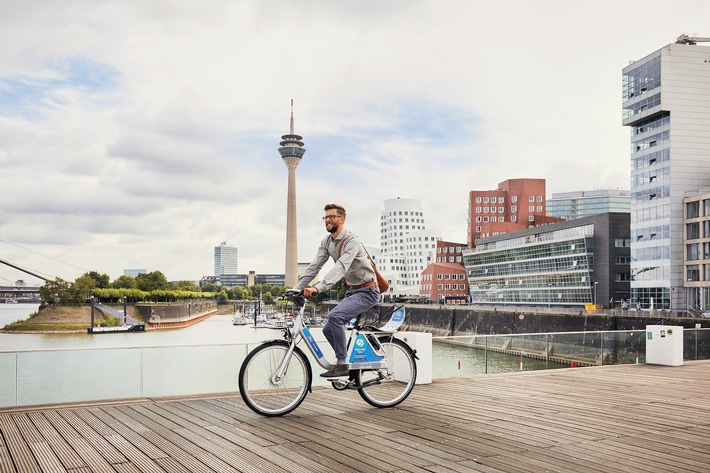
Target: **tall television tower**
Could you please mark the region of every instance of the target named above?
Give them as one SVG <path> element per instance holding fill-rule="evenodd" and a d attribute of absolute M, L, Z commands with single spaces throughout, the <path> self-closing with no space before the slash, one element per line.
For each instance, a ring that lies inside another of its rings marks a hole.
<path fill-rule="evenodd" d="M 306 150 L 302 141 L 302 136 L 295 134 L 294 129 L 293 98 L 291 100 L 290 133 L 283 135 L 280 144 L 279 152 L 288 169 L 287 214 L 286 237 L 285 276 L 285 286 L 292 287 L 297 283 L 298 279 L 297 223 L 296 212 L 296 169 Z"/>

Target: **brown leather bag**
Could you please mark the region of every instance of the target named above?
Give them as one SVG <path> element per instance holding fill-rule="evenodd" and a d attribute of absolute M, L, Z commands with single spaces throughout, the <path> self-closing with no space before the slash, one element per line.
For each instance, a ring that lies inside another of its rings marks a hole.
<path fill-rule="evenodd" d="M 381 294 L 385 293 L 389 288 L 389 284 L 388 282 L 377 269 L 375 264 L 366 248 L 362 245 L 369 259 L 376 276 L 376 282 L 379 290 Z M 339 259 L 342 252 L 342 249 L 346 241 L 353 236 L 348 236 L 343 239 L 339 245 L 338 250 L 338 257 Z M 347 287 L 347 283 L 345 282 L 345 278 L 342 279 L 344 285 Z"/>

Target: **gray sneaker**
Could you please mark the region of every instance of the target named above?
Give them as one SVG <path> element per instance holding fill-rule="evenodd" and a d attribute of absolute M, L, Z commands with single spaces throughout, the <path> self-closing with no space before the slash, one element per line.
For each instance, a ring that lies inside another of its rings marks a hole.
<path fill-rule="evenodd" d="M 329 370 L 325 372 L 320 374 L 321 377 L 328 378 L 343 377 L 347 377 L 349 373 L 349 365 L 345 364 L 338 364 L 340 365 L 335 365 Z"/>

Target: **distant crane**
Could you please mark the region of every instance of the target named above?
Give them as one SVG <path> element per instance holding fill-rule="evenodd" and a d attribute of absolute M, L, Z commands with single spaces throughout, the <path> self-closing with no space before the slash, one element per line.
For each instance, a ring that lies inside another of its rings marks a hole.
<path fill-rule="evenodd" d="M 0 263 L 4 264 L 11 267 L 21 271 L 30 275 L 36 277 L 45 281 L 49 281 L 50 280 L 46 278 L 30 271 L 3 260 L 0 260 Z"/>
<path fill-rule="evenodd" d="M 676 39 L 676 44 L 680 44 L 695 45 L 699 42 L 710 42 L 710 37 L 706 37 L 690 36 L 686 34 L 682 34 Z"/>

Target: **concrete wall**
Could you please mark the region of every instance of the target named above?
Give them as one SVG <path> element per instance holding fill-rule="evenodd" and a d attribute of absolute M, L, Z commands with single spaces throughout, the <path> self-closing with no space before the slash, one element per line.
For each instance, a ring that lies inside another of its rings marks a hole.
<path fill-rule="evenodd" d="M 710 327 L 710 320 L 681 318 L 667 318 L 665 313 L 660 312 L 652 316 L 629 316 L 587 315 L 578 313 L 562 314 L 537 313 L 530 311 L 476 310 L 469 307 L 465 308 L 421 306 L 407 306 L 404 330 L 430 332 L 436 335 L 499 334 L 522 333 L 569 332 L 616 330 L 638 330 L 654 324 L 682 325 L 686 328 L 694 328 L 697 322 L 703 327 Z M 383 304 L 378 308 L 383 315 L 391 308 L 391 304 Z"/>

